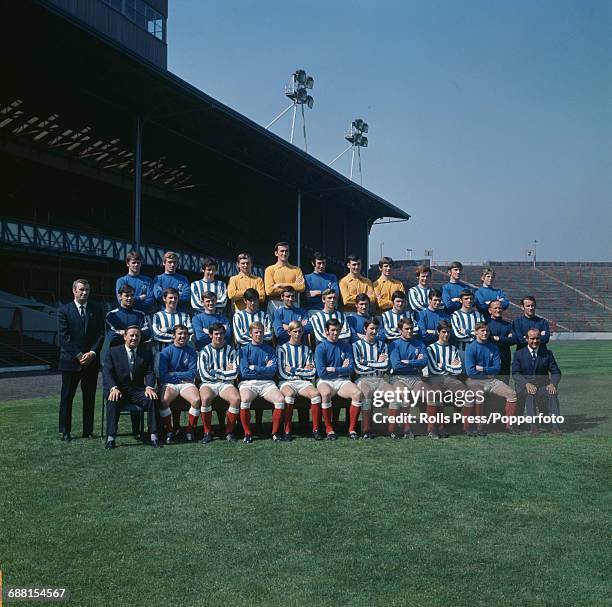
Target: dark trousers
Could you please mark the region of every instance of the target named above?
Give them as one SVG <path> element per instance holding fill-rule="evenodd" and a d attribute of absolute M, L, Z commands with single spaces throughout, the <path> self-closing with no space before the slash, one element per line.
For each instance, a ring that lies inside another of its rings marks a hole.
<path fill-rule="evenodd" d="M 74 397 L 80 381 L 81 384 L 82 395 L 83 403 L 83 413 L 82 417 L 83 427 L 83 434 L 86 435 L 93 433 L 94 421 L 95 399 L 99 369 L 98 364 L 94 364 L 83 368 L 76 372 L 62 371 L 62 383 L 60 399 L 59 420 L 59 433 L 70 433 L 72 429 L 72 408 Z"/>
<path fill-rule="evenodd" d="M 106 430 L 108 436 L 115 436 L 117 432 L 119 412 L 123 407 L 127 407 L 130 404 L 138 405 L 147 411 L 148 423 L 149 429 L 151 433 L 157 433 L 156 405 L 157 401 L 152 400 L 146 396 L 143 389 L 127 389 L 122 391 L 122 397 L 118 402 L 107 401 L 106 406 L 107 426 Z"/>
<path fill-rule="evenodd" d="M 554 415 L 558 417 L 560 413 L 559 406 L 558 394 L 549 394 L 545 386 L 538 387 L 537 393 L 533 395 L 528 394 L 527 391 L 524 392 L 526 416 L 535 416 L 536 401 L 546 399 L 549 414 Z M 557 427 L 559 425 L 553 422 L 553 427 Z M 537 424 L 530 424 L 533 427 Z"/>

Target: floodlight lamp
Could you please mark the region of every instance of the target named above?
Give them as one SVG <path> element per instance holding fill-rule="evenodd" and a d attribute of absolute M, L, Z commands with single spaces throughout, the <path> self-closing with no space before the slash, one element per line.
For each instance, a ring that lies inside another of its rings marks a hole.
<path fill-rule="evenodd" d="M 306 104 L 309 109 L 313 109 L 312 108 L 314 104 L 314 100 L 312 96 L 310 95 L 308 95 L 306 100 Z"/>
<path fill-rule="evenodd" d="M 352 126 L 356 129 L 354 130 L 361 132 L 363 124 L 364 124 L 362 119 L 356 119 L 352 122 Z"/>
<path fill-rule="evenodd" d="M 366 137 L 361 137 L 360 146 L 363 147 L 368 147 L 368 138 Z"/>
<path fill-rule="evenodd" d="M 307 76 L 305 70 L 299 69 L 300 70 L 296 70 L 293 76 L 294 81 L 300 84 L 305 84 Z"/>
<path fill-rule="evenodd" d="M 297 89 L 296 94 L 296 99 L 297 103 L 303 103 L 307 102 L 308 95 L 306 89 L 305 89 L 301 87 Z"/>
<path fill-rule="evenodd" d="M 314 84 L 314 78 L 311 76 L 307 76 L 305 82 L 305 87 L 308 89 L 312 89 Z"/>
<path fill-rule="evenodd" d="M 362 133 L 368 133 L 369 127 L 367 123 L 363 122 L 363 124 L 361 130 Z"/>

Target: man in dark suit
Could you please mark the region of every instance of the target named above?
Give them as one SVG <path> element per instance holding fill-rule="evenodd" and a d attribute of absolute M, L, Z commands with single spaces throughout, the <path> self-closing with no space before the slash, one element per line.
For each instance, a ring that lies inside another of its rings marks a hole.
<path fill-rule="evenodd" d="M 95 396 L 99 367 L 99 357 L 104 339 L 104 317 L 101 310 L 89 303 L 90 285 L 86 279 L 76 279 L 73 284 L 73 301 L 60 307 L 58 311 L 58 327 L 60 347 L 59 369 L 62 373 L 62 382 L 59 417 L 59 431 L 62 435 L 62 440 L 71 441 L 72 410 L 73 400 L 80 381 L 83 398 L 83 438 L 93 438 Z"/>
<path fill-rule="evenodd" d="M 121 407 L 132 403 L 140 406 L 147 410 L 149 427 L 151 434 L 151 442 L 153 447 L 161 447 L 157 435 L 156 408 L 155 404 L 158 398 L 154 388 L 155 380 L 153 357 L 150 352 L 138 349 L 142 336 L 140 326 L 129 326 L 123 335 L 125 344 L 109 348 L 104 362 L 103 373 L 104 394 L 107 400 L 106 404 L 107 424 L 107 441 L 105 447 L 110 450 L 116 447 L 115 438 L 117 432 L 118 416 Z"/>
<path fill-rule="evenodd" d="M 554 356 L 541 341 L 541 333 L 539 328 L 532 328 L 527 331 L 527 347 L 517 351 L 512 364 L 512 372 L 517 392 L 525 398 L 526 415 L 532 418 L 530 433 L 533 437 L 539 434 L 539 429 L 535 417 L 535 402 L 538 397 L 545 397 L 548 402 L 548 414 L 553 416 L 552 433 L 556 435 L 562 435 L 555 418 L 559 417 L 558 385 L 561 378 L 561 373 Z"/>

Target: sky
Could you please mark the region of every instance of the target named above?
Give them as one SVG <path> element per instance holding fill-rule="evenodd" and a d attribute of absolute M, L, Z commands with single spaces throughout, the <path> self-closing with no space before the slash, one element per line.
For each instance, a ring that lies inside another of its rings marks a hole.
<path fill-rule="evenodd" d="M 265 127 L 288 103 L 283 90 L 295 69 L 302 68 L 314 77 L 314 108 L 305 112 L 309 153 L 327 164 L 347 146 L 343 135 L 353 119 L 362 118 L 370 125 L 369 146 L 362 152 L 363 186 L 412 215 L 409 222 L 373 226 L 370 238 L 370 261 L 377 260 L 381 252 L 396 259 L 423 258 L 425 249 L 433 249 L 435 261 L 523 260 L 536 239 L 538 259 L 565 261 L 612 261 L 612 2 L 605 0 L 410 1 L 313 0 L 301 2 L 169 0 L 167 69 Z M 289 113 L 270 129 L 289 139 Z M 333 167 L 348 176 L 350 154 L 346 154 Z M 296 130 L 295 144 L 302 147 L 301 128 Z"/>

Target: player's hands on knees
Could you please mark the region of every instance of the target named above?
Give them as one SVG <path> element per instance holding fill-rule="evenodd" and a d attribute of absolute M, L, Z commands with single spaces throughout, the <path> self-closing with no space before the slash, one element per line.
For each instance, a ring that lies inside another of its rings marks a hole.
<path fill-rule="evenodd" d="M 122 395 L 121 391 L 117 388 L 113 388 L 110 392 L 108 398 L 108 400 L 112 402 L 116 402 L 120 400 L 122 396 Z"/>
<path fill-rule="evenodd" d="M 535 395 L 537 392 L 537 388 L 534 384 L 528 383 L 526 385 L 526 389 L 529 395 Z"/>
<path fill-rule="evenodd" d="M 556 386 L 555 385 L 551 383 L 546 386 L 547 393 L 550 395 L 555 395 L 557 392 Z"/>
<path fill-rule="evenodd" d="M 150 387 L 146 387 L 145 390 L 145 396 L 153 400 L 158 400 L 158 396 L 156 391 L 154 389 Z"/>

